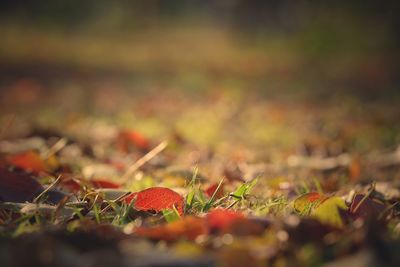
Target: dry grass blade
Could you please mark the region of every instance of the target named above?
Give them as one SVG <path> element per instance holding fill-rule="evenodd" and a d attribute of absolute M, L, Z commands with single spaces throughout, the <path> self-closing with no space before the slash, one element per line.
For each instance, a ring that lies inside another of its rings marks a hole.
<path fill-rule="evenodd" d="M 67 139 L 65 138 L 60 138 L 57 142 L 44 153 L 43 158 L 46 159 L 50 158 L 52 156 L 62 149 L 67 145 Z"/>
<path fill-rule="evenodd" d="M 62 176 L 60 174 L 57 179 L 44 190 L 33 200 L 33 203 L 37 203 L 44 194 L 45 194 L 51 189 L 58 184 L 61 179 Z"/>
<path fill-rule="evenodd" d="M 168 145 L 168 141 L 164 141 L 155 147 L 132 165 L 129 167 L 121 178 L 123 183 L 127 182 L 127 181 L 132 174 L 138 170 L 138 169 L 149 161 L 165 149 Z"/>

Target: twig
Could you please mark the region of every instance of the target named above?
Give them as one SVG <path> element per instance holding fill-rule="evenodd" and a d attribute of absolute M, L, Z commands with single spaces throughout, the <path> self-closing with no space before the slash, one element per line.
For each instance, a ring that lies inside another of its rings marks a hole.
<path fill-rule="evenodd" d="M 61 175 L 59 175 L 57 179 L 44 190 L 33 200 L 33 203 L 37 203 L 40 198 L 58 183 L 61 179 Z"/>
<path fill-rule="evenodd" d="M 45 152 L 43 158 L 46 159 L 50 158 L 51 156 L 55 154 L 66 146 L 67 142 L 67 139 L 65 138 L 60 138 L 56 143 Z"/>
<path fill-rule="evenodd" d="M 124 174 L 121 178 L 123 182 L 126 182 L 130 176 L 146 163 L 156 156 L 158 154 L 164 150 L 167 147 L 168 143 L 167 141 L 164 141 L 162 142 L 150 151 L 128 168 Z"/>

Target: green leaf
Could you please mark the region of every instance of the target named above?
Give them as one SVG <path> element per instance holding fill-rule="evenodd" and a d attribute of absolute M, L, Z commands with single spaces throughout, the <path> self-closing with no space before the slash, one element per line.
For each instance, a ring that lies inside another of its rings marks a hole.
<path fill-rule="evenodd" d="M 238 200 L 240 200 L 244 199 L 245 195 L 249 194 L 252 189 L 258 181 L 258 179 L 255 179 L 250 182 L 245 183 L 238 187 L 234 192 L 230 194 L 230 196 Z"/>

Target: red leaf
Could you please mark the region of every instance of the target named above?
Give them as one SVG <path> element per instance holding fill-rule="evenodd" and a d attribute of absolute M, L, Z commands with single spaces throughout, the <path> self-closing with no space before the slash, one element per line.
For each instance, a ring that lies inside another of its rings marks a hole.
<path fill-rule="evenodd" d="M 218 187 L 218 183 L 214 183 L 207 188 L 205 192 L 208 197 L 212 197 L 214 193 L 217 189 Z M 220 187 L 218 190 L 218 191 L 215 196 L 216 199 L 222 198 L 224 195 L 224 191 L 223 187 L 224 187 L 222 183 Z"/>
<path fill-rule="evenodd" d="M 10 171 L 6 168 L 0 167 L 0 200 L 8 202 L 19 202 L 32 201 L 37 195 L 41 193 L 44 189 L 40 183 L 39 183 L 29 175 L 24 173 L 14 172 Z"/>
<path fill-rule="evenodd" d="M 95 188 L 103 188 L 116 189 L 120 188 L 120 185 L 116 183 L 109 181 L 105 179 L 94 179 L 90 181 Z"/>
<path fill-rule="evenodd" d="M 150 149 L 150 141 L 146 138 L 140 133 L 136 131 L 124 130 L 119 133 L 119 134 L 117 143 L 119 148 L 120 149 L 125 152 L 128 152 L 132 146 L 146 151 Z"/>
<path fill-rule="evenodd" d="M 208 227 L 210 230 L 210 232 L 218 232 L 223 231 L 228 227 L 234 222 L 245 218 L 244 215 L 238 212 L 233 211 L 224 209 L 215 209 L 211 211 L 211 212 L 207 214 L 206 218 Z"/>
<path fill-rule="evenodd" d="M 162 240 L 170 242 L 176 241 L 180 239 L 193 240 L 200 235 L 207 234 L 207 230 L 203 219 L 201 218 L 191 216 L 187 216 L 177 221 L 167 224 L 159 226 L 149 228 L 145 227 L 141 227 L 136 229 L 135 233 L 140 236 L 146 237 L 155 240 Z"/>
<path fill-rule="evenodd" d="M 36 173 L 45 172 L 47 168 L 45 162 L 40 158 L 39 154 L 33 151 L 28 151 L 15 155 L 9 156 L 8 159 L 8 163 L 14 166 L 22 169 L 28 172 L 32 172 Z"/>
<path fill-rule="evenodd" d="M 136 198 L 134 205 L 134 209 L 145 211 L 152 211 L 161 212 L 162 210 L 176 208 L 180 215 L 184 214 L 183 213 L 184 200 L 182 196 L 172 190 L 168 188 L 158 187 L 152 187 L 136 193 L 131 194 L 124 199 L 125 202 L 129 203 Z"/>
<path fill-rule="evenodd" d="M 308 194 L 308 199 L 310 202 L 314 202 L 321 199 L 322 196 L 318 193 L 316 192 L 312 192 Z"/>

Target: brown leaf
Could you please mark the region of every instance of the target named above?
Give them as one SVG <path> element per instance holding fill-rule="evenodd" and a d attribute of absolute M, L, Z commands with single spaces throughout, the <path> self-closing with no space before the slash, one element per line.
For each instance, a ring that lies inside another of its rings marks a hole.
<path fill-rule="evenodd" d="M 351 216 L 355 219 L 360 217 L 365 219 L 367 218 L 371 219 L 372 218 L 378 218 L 378 217 L 385 209 L 386 205 L 382 202 L 376 199 L 374 199 L 370 197 L 365 197 L 365 195 L 361 194 L 356 194 L 354 197 L 350 206 L 350 212 Z"/>

